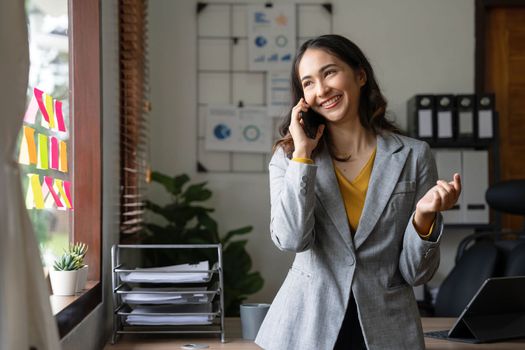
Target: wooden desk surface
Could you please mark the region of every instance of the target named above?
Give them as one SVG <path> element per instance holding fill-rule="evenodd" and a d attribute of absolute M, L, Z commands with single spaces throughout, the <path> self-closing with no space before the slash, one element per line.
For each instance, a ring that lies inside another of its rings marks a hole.
<path fill-rule="evenodd" d="M 209 350 L 219 349 L 242 350 L 257 350 L 262 349 L 251 341 L 243 340 L 241 335 L 239 318 L 226 318 L 225 323 L 227 343 L 221 343 L 218 338 L 197 338 L 191 337 L 181 338 L 178 336 L 149 335 L 145 336 L 130 334 L 125 335 L 114 345 L 109 344 L 103 349 L 108 350 L 172 350 L 180 349 L 182 345 L 190 343 L 197 343 L 209 345 Z M 486 344 L 470 344 L 429 338 L 425 338 L 426 348 L 434 350 L 464 350 L 478 349 L 493 350 L 510 350 L 525 349 L 525 340 Z M 449 329 L 454 322 L 454 318 L 422 318 L 423 327 L 424 331 L 439 330 Z"/>

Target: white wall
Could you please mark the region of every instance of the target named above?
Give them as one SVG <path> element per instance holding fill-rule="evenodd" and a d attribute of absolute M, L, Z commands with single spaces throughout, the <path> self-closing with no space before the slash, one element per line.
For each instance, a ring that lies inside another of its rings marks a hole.
<path fill-rule="evenodd" d="M 269 195 L 267 174 L 196 174 L 196 168 L 196 19 L 196 1 L 152 0 L 150 4 L 150 51 L 152 112 L 151 119 L 151 156 L 153 169 L 169 174 L 187 173 L 195 180 L 207 180 L 215 195 L 211 204 L 217 208 L 215 216 L 222 231 L 249 224 L 255 226 L 248 247 L 254 262 L 254 268 L 262 273 L 266 282 L 263 290 L 249 299 L 253 301 L 271 301 L 283 279 L 293 256 L 279 251 L 273 245 L 269 237 Z M 370 59 L 399 124 L 404 127 L 406 123 L 405 101 L 416 93 L 449 93 L 474 92 L 474 0 L 398 0 L 334 0 L 334 33 L 347 36 L 356 42 Z M 442 245 L 442 266 L 436 277 L 440 281 L 451 267 L 457 241 L 468 232 L 447 232 Z M 158 201 L 164 198 L 159 188 L 153 187 L 150 196 Z"/>
<path fill-rule="evenodd" d="M 109 332 L 112 328 L 112 316 L 111 271 L 110 250 L 113 243 L 118 243 L 119 233 L 119 187 L 120 183 L 119 144 L 119 85 L 118 56 L 119 52 L 118 35 L 118 0 L 105 0 L 101 2 L 102 62 L 102 149 L 103 157 L 102 161 L 103 175 L 102 185 L 103 189 L 102 200 L 103 209 L 102 218 L 102 249 L 103 259 L 102 264 L 103 302 L 66 336 L 61 340 L 62 350 L 91 349 L 101 349 L 108 339 Z"/>

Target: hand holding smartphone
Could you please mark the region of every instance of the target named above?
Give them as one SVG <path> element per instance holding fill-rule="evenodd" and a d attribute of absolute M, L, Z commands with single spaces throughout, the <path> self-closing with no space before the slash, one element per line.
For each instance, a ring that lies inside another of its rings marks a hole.
<path fill-rule="evenodd" d="M 323 116 L 316 112 L 312 108 L 308 108 L 307 112 L 301 112 L 301 116 L 303 121 L 303 128 L 307 136 L 312 139 L 315 139 L 319 125 L 326 124 L 326 122 Z"/>

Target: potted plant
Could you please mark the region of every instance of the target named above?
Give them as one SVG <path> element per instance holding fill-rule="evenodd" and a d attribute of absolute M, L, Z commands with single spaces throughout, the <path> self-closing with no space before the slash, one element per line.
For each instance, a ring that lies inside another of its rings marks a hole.
<path fill-rule="evenodd" d="M 78 270 L 76 290 L 77 293 L 81 292 L 85 287 L 87 281 L 88 271 L 88 265 L 84 263 L 84 258 L 87 252 L 88 246 L 84 243 L 78 242 L 74 244 L 70 244 L 69 249 L 70 254 L 77 257 L 78 262 L 81 267 Z"/>
<path fill-rule="evenodd" d="M 66 251 L 64 254 L 56 259 L 49 274 L 52 288 L 54 295 L 66 296 L 75 294 L 77 285 L 78 271 L 81 266 L 81 262 L 77 256 Z"/>
<path fill-rule="evenodd" d="M 185 174 L 173 177 L 168 176 L 158 172 L 153 172 L 151 177 L 152 181 L 161 184 L 167 191 L 171 197 L 171 202 L 163 206 L 147 201 L 146 208 L 150 211 L 164 218 L 168 223 L 164 226 L 151 222 L 145 224 L 146 230 L 142 238 L 143 243 L 154 244 L 212 244 L 221 243 L 223 251 L 224 303 L 226 316 L 238 316 L 240 304 L 251 294 L 255 293 L 262 288 L 264 281 L 259 272 L 251 271 L 252 261 L 245 248 L 247 240 L 234 240 L 235 236 L 246 235 L 252 231 L 252 225 L 230 231 L 223 235 L 219 235 L 218 224 L 209 214 L 215 210 L 197 204 L 207 200 L 212 196 L 212 192 L 206 188 L 206 183 L 188 184 L 190 178 Z M 203 249 L 197 250 L 185 250 L 175 257 L 171 256 L 168 252 L 158 251 L 154 255 L 149 252 L 147 257 L 153 266 L 158 266 L 182 263 L 193 263 L 204 260 L 214 263 L 215 257 L 213 253 Z"/>

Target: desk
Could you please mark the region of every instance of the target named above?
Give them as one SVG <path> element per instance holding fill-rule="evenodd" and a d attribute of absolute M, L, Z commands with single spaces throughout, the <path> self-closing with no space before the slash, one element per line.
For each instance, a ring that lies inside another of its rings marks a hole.
<path fill-rule="evenodd" d="M 240 318 L 226 318 L 225 323 L 227 343 L 221 343 L 218 338 L 179 338 L 155 335 L 142 336 L 129 334 L 124 335 L 117 344 L 113 345 L 109 344 L 103 349 L 107 350 L 178 350 L 183 344 L 194 343 L 200 343 L 209 345 L 209 350 L 221 349 L 238 350 L 258 350 L 262 349 L 252 342 L 241 339 L 240 322 Z M 434 350 L 470 350 L 474 349 L 497 350 L 510 350 L 525 349 L 525 340 L 498 343 L 484 344 L 469 344 L 429 338 L 425 338 L 426 348 Z M 422 321 L 424 331 L 449 329 L 454 322 L 454 318 L 423 318 Z"/>

